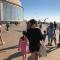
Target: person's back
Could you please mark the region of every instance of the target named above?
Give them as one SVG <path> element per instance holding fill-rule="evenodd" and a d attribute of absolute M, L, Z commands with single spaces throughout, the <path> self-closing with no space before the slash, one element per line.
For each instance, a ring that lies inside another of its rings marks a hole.
<path fill-rule="evenodd" d="M 49 46 L 52 45 L 52 41 L 54 32 L 53 22 L 52 24 L 51 22 L 47 29 L 48 40 L 48 44 Z"/>
<path fill-rule="evenodd" d="M 44 39 L 43 38 L 43 36 L 40 30 L 41 29 L 35 28 L 31 28 L 27 30 L 27 37 L 29 41 L 30 51 L 30 52 L 37 51 L 39 50 L 40 46 L 40 40 Z"/>
<path fill-rule="evenodd" d="M 31 28 L 27 29 L 26 37 L 28 38 L 29 42 L 29 49 L 31 53 L 32 59 L 33 60 L 38 60 L 38 55 L 37 54 L 39 50 L 40 46 L 40 40 L 42 40 L 42 35 L 40 29 L 36 28 L 37 26 L 37 21 L 35 19 L 31 19 L 29 22 L 30 22 L 30 27 Z"/>
<path fill-rule="evenodd" d="M 53 35 L 54 29 L 53 23 L 50 23 L 50 24 L 47 29 L 48 36 L 49 35 Z"/>
<path fill-rule="evenodd" d="M 50 25 L 47 29 L 47 31 L 48 35 L 52 35 L 54 30 L 54 27 L 53 29 Z"/>
<path fill-rule="evenodd" d="M 22 34 L 24 36 L 20 37 L 19 41 L 19 45 L 18 50 L 23 53 L 22 57 L 23 55 L 23 60 L 26 60 L 28 58 L 26 57 L 28 52 L 29 52 L 29 46 L 27 46 L 27 40 L 25 34 L 26 36 L 26 31 L 23 31 Z"/>
<path fill-rule="evenodd" d="M 7 32 L 9 30 L 8 27 L 9 29 L 9 24 L 7 22 L 6 27 Z"/>
<path fill-rule="evenodd" d="M 22 36 L 19 40 L 19 45 L 18 50 L 23 53 L 23 60 L 26 60 L 26 51 L 27 41 L 25 37 L 26 36 Z"/>
<path fill-rule="evenodd" d="M 23 37 L 21 37 L 20 40 L 19 44 L 20 42 L 20 48 L 23 50 L 25 50 L 27 43 L 26 39 Z"/>
<path fill-rule="evenodd" d="M 27 31 L 32 39 L 33 40 L 39 40 L 36 38 L 40 38 L 39 35 L 40 33 L 41 35 L 41 33 L 40 29 L 36 28 L 31 28 Z"/>
<path fill-rule="evenodd" d="M 57 24 L 58 23 L 54 22 L 54 27 L 56 31 L 57 25 Z"/>
<path fill-rule="evenodd" d="M 44 29 L 43 40 L 45 41 L 47 34 L 45 30 Z"/>

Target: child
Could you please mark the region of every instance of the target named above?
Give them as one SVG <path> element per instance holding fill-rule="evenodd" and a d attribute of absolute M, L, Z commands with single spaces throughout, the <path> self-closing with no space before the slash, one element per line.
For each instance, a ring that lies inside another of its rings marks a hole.
<path fill-rule="evenodd" d="M 43 39 L 45 42 L 46 36 L 47 34 L 45 30 L 44 29 Z"/>
<path fill-rule="evenodd" d="M 23 60 L 26 60 L 26 51 L 27 41 L 25 36 L 26 32 L 24 30 L 23 32 L 23 36 L 20 38 L 18 50 L 22 52 L 23 54 Z"/>

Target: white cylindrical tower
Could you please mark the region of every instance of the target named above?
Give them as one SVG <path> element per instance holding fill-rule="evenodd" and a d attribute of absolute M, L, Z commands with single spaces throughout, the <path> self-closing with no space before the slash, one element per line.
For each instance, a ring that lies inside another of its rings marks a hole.
<path fill-rule="evenodd" d="M 21 1 L 19 0 L 6 0 L 6 1 L 17 4 L 21 6 Z"/>

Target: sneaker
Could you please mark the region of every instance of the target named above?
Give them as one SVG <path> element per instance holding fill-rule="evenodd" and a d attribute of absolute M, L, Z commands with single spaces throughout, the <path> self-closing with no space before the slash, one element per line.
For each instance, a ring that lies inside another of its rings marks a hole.
<path fill-rule="evenodd" d="M 60 47 L 60 43 L 56 45 L 58 46 L 59 47 Z"/>
<path fill-rule="evenodd" d="M 52 44 L 47 44 L 49 45 L 45 45 L 48 46 L 52 46 Z"/>

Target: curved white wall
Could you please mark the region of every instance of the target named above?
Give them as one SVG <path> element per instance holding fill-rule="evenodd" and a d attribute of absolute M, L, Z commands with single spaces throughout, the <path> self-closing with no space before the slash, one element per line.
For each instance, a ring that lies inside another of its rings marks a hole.
<path fill-rule="evenodd" d="M 21 5 L 21 1 L 20 0 L 6 0 L 6 1 L 4 1 L 2 0 L 0 1 L 0 4 L 1 6 L 0 6 L 0 19 L 1 21 L 20 21 L 23 20 L 24 15 L 23 15 L 23 9 Z M 12 2 L 12 4 L 10 3 L 9 2 Z M 15 5 L 16 3 L 17 5 Z M 19 4 L 20 6 L 18 6 Z M 8 1 L 8 2 L 7 2 Z M 14 3 L 14 4 L 13 3 Z"/>

